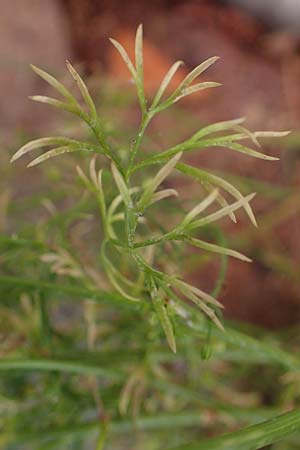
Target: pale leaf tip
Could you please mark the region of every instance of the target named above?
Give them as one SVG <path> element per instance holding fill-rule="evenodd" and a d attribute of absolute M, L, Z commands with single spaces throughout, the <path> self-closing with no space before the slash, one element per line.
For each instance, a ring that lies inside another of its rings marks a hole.
<path fill-rule="evenodd" d="M 11 157 L 10 162 L 11 163 L 12 163 L 18 159 L 18 154 L 16 153 Z"/>
<path fill-rule="evenodd" d="M 29 168 L 35 166 L 37 164 L 38 164 L 34 159 L 33 161 L 29 163 L 26 167 Z"/>
<path fill-rule="evenodd" d="M 267 158 L 266 159 L 270 161 L 277 161 L 281 159 L 278 157 L 271 156 L 267 156 Z"/>
<path fill-rule="evenodd" d="M 72 73 L 76 72 L 73 66 L 68 59 L 67 61 L 66 59 L 66 65 L 69 71 Z"/>
<path fill-rule="evenodd" d="M 219 82 L 210 82 L 212 83 L 212 87 L 219 87 L 223 86 L 223 84 Z"/>
<path fill-rule="evenodd" d="M 248 197 L 246 197 L 248 201 L 251 201 L 257 194 L 258 193 L 254 192 L 248 195 L 246 196 Z"/>
<path fill-rule="evenodd" d="M 253 261 L 253 260 L 246 256 L 247 255 L 239 254 L 239 259 L 245 262 L 252 263 Z"/>
<path fill-rule="evenodd" d="M 37 65 L 31 64 L 29 65 L 31 69 L 35 72 L 36 72 L 40 69 L 36 66 Z"/>
<path fill-rule="evenodd" d="M 257 228 L 258 226 L 255 216 L 253 213 L 252 209 L 250 207 L 250 211 L 248 211 L 248 215 L 253 226 Z M 251 198 L 252 199 L 254 196 Z M 248 201 L 250 201 L 249 199 Z"/>
<path fill-rule="evenodd" d="M 225 332 L 225 329 L 222 323 L 217 319 L 213 320 L 216 326 L 223 332 Z"/>

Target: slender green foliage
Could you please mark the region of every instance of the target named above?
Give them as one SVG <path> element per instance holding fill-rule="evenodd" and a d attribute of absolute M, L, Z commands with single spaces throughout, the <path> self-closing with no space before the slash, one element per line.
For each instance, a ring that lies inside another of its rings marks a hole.
<path fill-rule="evenodd" d="M 88 304 L 91 300 L 99 306 L 111 305 L 116 312 L 108 328 L 113 336 L 103 351 L 84 355 L 75 349 L 74 354 L 58 353 L 51 345 L 51 322 L 46 323 L 50 339 L 42 340 L 48 347 L 32 358 L 15 356 L 1 359 L 0 372 L 27 371 L 49 372 L 49 376 L 63 372 L 73 376 L 87 376 L 95 391 L 96 376 L 105 384 L 122 415 L 130 411 L 135 418 L 136 429 L 151 430 L 157 427 L 166 428 L 200 426 L 205 422 L 204 413 L 192 406 L 191 413 L 177 413 L 161 419 L 149 416 L 138 418 L 140 406 L 147 392 L 158 391 L 158 402 L 168 403 L 172 393 L 185 405 L 194 405 L 194 400 L 199 398 L 199 392 L 179 384 L 172 371 L 188 352 L 200 354 L 198 338 L 207 345 L 202 354 L 208 354 L 207 348 L 213 348 L 217 359 L 220 353 L 226 361 L 268 365 L 289 370 L 299 370 L 299 359 L 278 346 L 251 337 L 224 324 L 222 317 L 222 305 L 217 298 L 225 276 L 227 258 L 232 257 L 248 263 L 252 260 L 236 250 L 227 248 L 226 239 L 206 240 L 207 229 L 213 230 L 214 224 L 228 217 L 236 224 L 238 215 L 242 209 L 253 225 L 258 226 L 250 204 L 256 193 L 245 195 L 222 176 L 184 162 L 186 152 L 218 148 L 225 148 L 244 155 L 270 161 L 279 159 L 261 152 L 259 138 L 287 136 L 288 132 L 251 132 L 243 126 L 244 119 L 240 118 L 207 125 L 193 132 L 191 136 L 182 142 L 154 153 L 145 148 L 147 129 L 153 118 L 185 97 L 201 90 L 221 86 L 216 82 L 199 82 L 198 77 L 217 61 L 218 57 L 209 58 L 192 70 L 170 94 L 170 82 L 183 62 L 175 62 L 164 77 L 153 99 L 147 99 L 144 87 L 143 30 L 141 24 L 136 32 L 134 61 L 131 61 L 124 47 L 115 40 L 111 40 L 127 67 L 134 83 L 140 107 L 140 124 L 135 137 L 123 152 L 114 143 L 83 79 L 69 61 L 67 68 L 81 96 L 81 101 L 77 100 L 69 90 L 51 75 L 32 65 L 32 69 L 60 95 L 60 99 L 38 95 L 31 98 L 70 113 L 81 119 L 90 131 L 90 140 L 79 140 L 63 136 L 53 136 L 36 139 L 22 146 L 12 157 L 12 162 L 39 149 L 47 149 L 29 163 L 30 168 L 64 153 L 83 152 L 92 154 L 87 170 L 77 165 L 77 173 L 86 191 L 83 202 L 92 196 L 98 207 L 102 234 L 98 244 L 98 255 L 105 277 L 104 281 L 83 262 L 77 261 L 71 250 L 47 249 L 38 240 L 32 247 L 44 250 L 42 261 L 50 265 L 56 275 L 67 274 L 77 283 L 64 283 L 9 274 L 0 276 L 1 285 L 22 293 L 25 289 L 32 297 L 43 291 L 53 301 L 58 293 L 64 298 L 81 299 Z M 226 435 L 193 444 L 177 447 L 181 450 L 204 449 L 252 450 L 277 441 L 299 429 L 299 412 L 295 411 L 266 422 Z M 207 292 L 186 282 L 180 272 L 179 259 L 192 247 L 200 250 L 203 257 L 210 257 L 215 254 L 221 257 L 220 275 L 212 292 Z M 156 204 L 160 206 L 160 213 L 164 213 L 164 207 L 180 201 L 179 190 L 166 185 L 174 173 L 198 183 L 202 189 L 199 197 L 190 209 L 174 215 L 170 221 L 165 217 L 163 226 L 156 216 Z M 99 423 L 76 424 L 72 429 L 57 431 L 57 436 L 81 436 L 92 430 L 98 432 L 97 449 L 104 448 L 106 436 L 113 432 L 131 431 L 131 425 L 124 421 L 106 424 L 106 417 Z M 96 327 L 93 309 L 87 319 L 89 332 L 88 343 L 92 347 Z M 16 250 L 29 244 L 21 238 L 2 241 Z M 42 448 L 55 448 L 55 431 L 50 430 Z M 46 316 L 44 295 L 39 296 L 39 324 Z M 124 328 L 119 342 L 115 332 L 120 322 L 132 316 Z M 178 258 L 162 265 L 162 255 L 166 262 L 171 249 L 178 254 Z M 128 345 L 128 336 L 134 336 L 137 329 L 143 342 L 133 338 L 134 345 Z M 171 352 L 160 343 L 161 335 L 165 337 Z M 151 320 L 151 333 L 141 319 Z M 14 442 L 9 433 L 2 442 Z M 112 391 L 118 386 L 118 396 Z M 25 443 L 30 438 L 23 433 Z M 104 326 L 103 337 L 108 332 Z M 77 215 L 80 203 L 74 211 Z M 171 371 L 165 370 L 170 363 Z M 165 395 L 161 401 L 161 390 Z"/>
<path fill-rule="evenodd" d="M 256 450 L 278 441 L 295 432 L 300 432 L 300 411 L 295 410 L 277 417 L 265 422 L 222 436 L 195 443 L 184 445 L 176 448 L 176 450 Z"/>
<path fill-rule="evenodd" d="M 259 152 L 239 143 L 242 139 L 250 139 L 257 146 L 259 137 L 284 136 L 286 132 L 281 133 L 261 132 L 252 133 L 240 125 L 244 119 L 232 120 L 218 123 L 202 128 L 185 141 L 171 148 L 149 156 L 140 162 L 136 162 L 144 134 L 153 117 L 182 98 L 202 89 L 218 86 L 220 84 L 207 82 L 192 84 L 201 74 L 217 61 L 218 57 L 213 57 L 203 62 L 189 73 L 172 94 L 163 99 L 166 90 L 171 79 L 181 63 L 175 63 L 164 78 L 150 107 L 145 97 L 143 74 L 142 25 L 137 28 L 135 47 L 135 63 L 131 61 L 126 51 L 119 42 L 111 39 L 127 66 L 135 83 L 141 109 L 141 126 L 127 159 L 121 160 L 116 149 L 111 148 L 105 133 L 103 122 L 99 116 L 91 96 L 83 80 L 71 64 L 67 61 L 67 66 L 79 89 L 86 107 L 84 110 L 70 92 L 56 79 L 34 65 L 32 69 L 64 97 L 64 103 L 46 99 L 45 102 L 74 113 L 84 120 L 95 136 L 97 143 L 81 142 L 66 137 L 53 137 L 38 139 L 25 145 L 12 157 L 12 161 L 38 148 L 55 146 L 32 161 L 28 166 L 34 166 L 52 157 L 65 153 L 79 151 L 86 151 L 104 154 L 111 162 L 111 174 L 118 191 L 117 195 L 108 206 L 102 182 L 102 169 L 97 171 L 94 158 L 87 177 L 79 167 L 78 172 L 88 190 L 98 198 L 102 224 L 105 235 L 101 251 L 103 267 L 112 286 L 124 297 L 133 301 L 147 301 L 146 293 L 153 301 L 154 308 L 159 318 L 171 349 L 176 352 L 175 338 L 168 312 L 180 296 L 196 304 L 219 328 L 223 328 L 217 312 L 221 305 L 208 294 L 184 282 L 175 276 L 158 270 L 155 266 L 155 256 L 151 265 L 145 257 L 145 251 L 148 246 L 163 246 L 170 241 L 178 241 L 207 251 L 235 257 L 249 262 L 248 258 L 235 251 L 195 238 L 193 234 L 202 227 L 228 216 L 236 222 L 235 212 L 242 207 L 248 215 L 252 223 L 256 226 L 256 221 L 250 205 L 254 193 L 244 197 L 233 185 L 208 171 L 179 162 L 185 151 L 210 147 L 224 147 L 251 156 L 269 160 L 278 159 Z M 174 168 L 178 169 L 181 173 L 198 181 L 210 193 L 173 229 L 164 234 L 141 241 L 139 237 L 141 226 L 147 227 L 147 213 L 152 204 L 177 192 L 170 190 L 157 191 L 159 187 L 172 172 Z M 122 252 L 130 258 L 137 274 L 145 280 L 134 295 L 128 291 L 129 287 L 126 278 L 110 259 L 106 250 L 108 246 L 116 252 Z M 163 164 L 156 174 L 143 185 L 132 188 L 132 178 L 134 173 L 154 164 Z M 229 205 L 219 190 L 211 190 L 214 186 L 232 195 L 236 201 Z M 114 225 L 122 220 L 124 234 L 118 235 Z M 217 203 L 221 206 L 213 212 L 203 215 L 204 210 Z M 164 307 L 162 298 L 158 291 L 163 292 L 168 302 L 168 308 Z M 214 135 L 220 132 L 230 132 L 225 136 Z M 33 99 L 44 101 L 39 97 Z M 143 216 L 142 226 L 139 222 Z"/>

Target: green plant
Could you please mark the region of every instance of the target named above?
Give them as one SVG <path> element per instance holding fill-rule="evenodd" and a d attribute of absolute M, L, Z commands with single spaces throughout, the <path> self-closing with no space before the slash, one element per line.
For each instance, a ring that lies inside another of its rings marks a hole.
<path fill-rule="evenodd" d="M 223 328 L 216 311 L 223 306 L 214 298 L 201 290 L 186 283 L 177 276 L 158 270 L 156 266 L 156 253 L 147 254 L 147 247 L 163 245 L 171 241 L 177 241 L 209 251 L 238 258 L 247 261 L 251 260 L 236 251 L 203 241 L 193 236 L 199 229 L 228 215 L 236 223 L 235 211 L 243 207 L 254 225 L 256 221 L 250 205 L 254 193 L 245 197 L 233 186 L 221 178 L 207 171 L 179 162 L 184 152 L 214 146 L 222 146 L 247 155 L 268 160 L 277 160 L 239 143 L 242 139 L 250 139 L 258 146 L 258 137 L 284 136 L 289 133 L 259 132 L 252 133 L 240 125 L 244 119 L 231 120 L 210 125 L 201 129 L 188 139 L 157 154 L 151 154 L 140 161 L 136 161 L 146 129 L 155 116 L 181 99 L 200 90 L 220 86 L 215 82 L 208 82 L 192 84 L 196 78 L 218 60 L 217 56 L 206 60 L 189 73 L 172 94 L 163 99 L 164 93 L 181 62 L 176 62 L 167 73 L 149 107 L 144 91 L 143 78 L 142 28 L 137 29 L 135 52 L 135 67 L 130 60 L 124 48 L 115 40 L 111 39 L 129 69 L 136 87 L 141 110 L 141 124 L 137 134 L 127 154 L 121 160 L 117 150 L 111 147 L 93 101 L 82 79 L 68 61 L 67 66 L 81 93 L 87 110 L 84 110 L 70 92 L 60 83 L 50 75 L 36 67 L 32 66 L 33 70 L 59 92 L 64 98 L 65 102 L 44 96 L 33 96 L 33 100 L 49 104 L 77 115 L 87 124 L 95 138 L 95 142 L 81 142 L 65 137 L 49 137 L 32 141 L 25 145 L 13 156 L 12 161 L 37 148 L 52 146 L 56 147 L 33 160 L 28 166 L 34 166 L 54 156 L 69 152 L 81 151 L 102 154 L 111 162 L 111 177 L 115 182 L 119 192 L 108 204 L 102 181 L 103 169 L 97 171 L 95 157 L 91 161 L 88 178 L 79 166 L 78 173 L 87 189 L 96 196 L 99 206 L 104 237 L 101 247 L 101 258 L 104 270 L 112 286 L 124 297 L 134 302 L 145 300 L 145 295 L 149 295 L 167 338 L 170 347 L 175 353 L 176 345 L 172 322 L 170 318 L 177 303 L 181 304 L 181 297 L 189 300 L 197 305 L 219 328 Z M 147 220 L 153 204 L 178 194 L 175 189 L 159 189 L 161 185 L 174 169 L 198 181 L 209 194 L 196 206 L 171 230 L 154 237 Z M 128 278 L 116 267 L 107 254 L 107 247 L 127 258 L 126 267 L 131 269 L 132 275 Z M 157 173 L 149 178 L 145 168 L 157 164 L 164 165 Z M 221 205 L 218 210 L 203 217 L 203 212 L 216 201 Z M 235 202 L 229 206 L 219 189 L 223 190 L 235 198 Z M 120 222 L 119 236 L 113 227 L 116 222 Z M 232 133 L 216 137 L 215 134 L 225 131 Z M 137 172 L 140 176 L 139 185 L 133 177 Z"/>
<path fill-rule="evenodd" d="M 106 280 L 101 289 L 93 284 L 91 278 L 79 291 L 68 286 L 68 293 L 86 298 L 115 303 L 120 307 L 129 307 L 129 314 L 139 308 L 149 320 L 150 301 L 171 349 L 176 352 L 175 334 L 204 336 L 208 343 L 208 347 L 213 347 L 212 337 L 216 337 L 222 342 L 241 342 L 241 349 L 246 346 L 249 358 L 256 358 L 283 364 L 291 369 L 299 369 L 299 363 L 291 356 L 254 341 L 227 328 L 224 334 L 220 310 L 222 306 L 216 298 L 221 283 L 212 295 L 183 281 L 176 271 L 170 249 L 191 246 L 219 254 L 224 258 L 231 256 L 246 261 L 250 260 L 236 251 L 222 247 L 222 239 L 217 232 L 217 243 L 211 243 L 201 238 L 209 227 L 213 230 L 212 224 L 227 216 L 236 223 L 236 211 L 243 208 L 254 226 L 256 222 L 250 203 L 255 194 L 245 196 L 229 182 L 209 171 L 191 166 L 180 161 L 185 152 L 213 147 L 224 147 L 250 156 L 268 160 L 276 159 L 242 144 L 242 140 L 251 140 L 255 146 L 259 146 L 258 138 L 284 136 L 286 132 L 250 132 L 242 126 L 243 119 L 232 120 L 205 126 L 181 143 L 154 154 L 141 151 L 144 136 L 148 126 L 154 117 L 181 99 L 200 90 L 220 86 L 216 82 L 193 83 L 199 75 L 211 66 L 218 58 L 213 57 L 196 67 L 180 84 L 171 95 L 166 95 L 167 87 L 182 62 L 177 62 L 170 68 L 150 105 L 145 97 L 143 80 L 142 27 L 136 33 L 135 65 L 130 61 L 126 52 L 118 42 L 112 41 L 127 65 L 135 84 L 141 111 L 141 122 L 140 127 L 126 154 L 119 152 L 111 143 L 108 133 L 83 80 L 69 62 L 67 66 L 78 86 L 84 101 L 84 108 L 65 87 L 49 74 L 33 66 L 33 70 L 62 95 L 64 101 L 42 96 L 33 96 L 33 100 L 52 105 L 76 115 L 87 124 L 91 132 L 91 139 L 87 142 L 59 136 L 37 139 L 23 146 L 13 157 L 13 161 L 33 150 L 45 147 L 54 147 L 31 162 L 28 166 L 34 166 L 54 156 L 77 151 L 102 155 L 110 162 L 110 167 L 101 162 L 102 169 L 98 171 L 96 157 L 91 158 L 88 175 L 78 166 L 78 174 L 87 190 L 95 196 L 101 216 L 102 234 L 100 253 L 101 265 L 114 292 L 104 290 Z M 201 185 L 204 195 L 200 202 L 188 212 L 179 208 L 175 220 L 175 224 L 171 230 L 164 230 L 165 219 L 155 220 L 152 212 L 158 202 L 174 203 L 176 212 L 178 191 L 173 188 L 159 188 L 174 170 L 196 181 Z M 0 366 L 4 371 L 15 367 L 48 370 L 62 370 L 114 378 L 123 377 L 118 371 L 95 366 L 90 362 L 64 362 L 55 360 L 50 361 L 28 360 L 3 362 Z M 234 445 L 245 444 L 245 448 L 253 449 L 281 438 L 300 425 L 298 412 L 282 419 L 282 433 L 263 423 L 257 432 L 271 429 L 268 442 L 260 438 L 253 444 L 253 434 L 245 432 L 234 441 L 228 441 Z M 144 366 L 134 371 L 125 384 L 121 394 L 119 407 L 122 413 L 126 412 L 132 396 L 134 414 L 138 412 L 140 398 L 149 378 Z M 51 265 L 52 272 L 65 273 L 74 277 L 82 275 L 75 259 L 67 252 L 44 252 L 43 261 Z M 151 374 L 156 373 L 149 360 L 162 357 L 148 350 L 146 342 L 146 366 L 151 365 Z M 34 285 L 41 290 L 60 289 L 54 285 L 37 281 Z M 226 449 L 226 438 L 220 438 L 216 445 Z M 218 208 L 205 215 L 204 211 L 217 204 Z M 137 321 L 132 321 L 133 332 L 138 329 Z M 190 305 L 195 304 L 204 315 L 200 317 L 198 311 Z M 234 197 L 234 203 L 228 205 L 228 196 Z M 2 277 L 2 283 L 9 283 L 9 277 Z M 102 434 L 98 443 L 98 449 L 103 445 Z M 209 317 L 215 326 L 210 325 L 204 316 Z M 18 279 L 22 286 L 26 286 L 26 280 Z M 152 171 L 156 165 L 162 166 L 157 172 Z M 141 388 L 139 392 L 134 391 L 135 383 Z M 115 188 L 112 193 L 111 187 L 114 182 Z M 183 448 L 197 448 L 197 445 Z M 130 356 L 125 353 L 124 360 Z M 206 357 L 208 348 L 203 353 Z"/>

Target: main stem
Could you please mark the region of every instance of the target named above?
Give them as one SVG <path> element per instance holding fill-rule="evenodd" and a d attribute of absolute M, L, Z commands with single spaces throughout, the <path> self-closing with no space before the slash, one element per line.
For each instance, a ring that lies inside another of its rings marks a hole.
<path fill-rule="evenodd" d="M 141 122 L 139 130 L 133 146 L 132 147 L 130 154 L 129 163 L 127 168 L 126 179 L 128 183 L 131 175 L 132 167 L 143 138 L 147 127 L 152 119 L 153 115 L 151 112 L 147 111 L 143 116 Z"/>
<path fill-rule="evenodd" d="M 130 179 L 134 162 L 144 136 L 146 129 L 150 122 L 153 116 L 152 112 L 147 111 L 142 114 L 142 118 L 139 130 L 133 146 L 132 146 L 130 154 L 129 161 L 125 177 L 125 181 L 130 188 Z M 131 201 L 130 204 L 126 205 L 125 216 L 125 223 L 127 238 L 127 243 L 129 248 L 134 252 L 134 237 L 137 224 L 137 219 L 138 217 L 136 213 L 135 208 Z"/>

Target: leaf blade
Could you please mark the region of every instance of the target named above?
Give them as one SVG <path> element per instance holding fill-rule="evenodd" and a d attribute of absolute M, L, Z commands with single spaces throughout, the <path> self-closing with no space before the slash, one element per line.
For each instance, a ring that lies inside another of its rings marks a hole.
<path fill-rule="evenodd" d="M 45 161 L 50 158 L 55 157 L 61 155 L 65 153 L 70 153 L 78 151 L 87 151 L 91 152 L 93 150 L 82 147 L 83 148 L 79 147 L 61 146 L 63 147 L 58 147 L 51 150 L 43 154 L 36 158 L 27 165 L 27 167 L 32 167 Z"/>
<path fill-rule="evenodd" d="M 169 316 L 167 309 L 167 305 L 165 305 L 163 300 L 158 291 L 154 281 L 152 277 L 148 277 L 148 283 L 150 291 L 151 298 L 155 311 L 160 322 L 166 337 L 169 346 L 174 353 L 176 353 L 176 342 L 172 323 Z"/>
<path fill-rule="evenodd" d="M 73 96 L 66 88 L 63 84 L 59 82 L 56 78 L 49 74 L 45 71 L 32 64 L 30 66 L 34 72 L 38 75 L 54 88 L 56 90 L 67 100 L 71 103 L 73 104 L 77 104 L 76 100 Z"/>
<path fill-rule="evenodd" d="M 170 68 L 163 79 L 159 88 L 155 96 L 150 109 L 154 109 L 156 107 L 164 93 L 171 81 L 173 77 L 178 69 L 184 63 L 181 61 L 176 61 Z"/>
<path fill-rule="evenodd" d="M 233 185 L 222 178 L 202 169 L 198 168 L 182 163 L 176 163 L 176 169 L 185 174 L 191 177 L 202 184 L 203 182 L 206 183 L 207 181 L 223 189 L 229 193 L 238 200 L 245 198 Z M 254 226 L 257 226 L 257 223 L 254 214 L 250 205 L 246 204 L 243 206 L 249 218 Z M 230 214 L 234 213 L 230 210 Z"/>
<path fill-rule="evenodd" d="M 218 60 L 221 58 L 217 56 L 216 56 L 209 58 L 201 63 L 190 72 L 185 78 L 182 82 L 179 87 L 179 89 L 182 89 L 190 85 L 194 80 L 196 78 L 200 75 L 205 71 Z"/>
<path fill-rule="evenodd" d="M 73 144 L 79 142 L 72 139 L 61 136 L 52 136 L 54 137 L 49 137 L 37 139 L 31 141 L 22 146 L 12 157 L 10 161 L 10 162 L 14 162 L 15 161 L 24 155 L 36 149 L 54 145 Z"/>
<path fill-rule="evenodd" d="M 80 105 L 75 105 L 66 103 L 51 97 L 39 95 L 33 95 L 35 96 L 30 96 L 29 98 L 34 101 L 46 104 L 71 113 L 83 118 L 85 121 L 85 115 L 84 113 L 79 106 Z"/>
<path fill-rule="evenodd" d="M 83 98 L 89 110 L 91 117 L 94 122 L 97 122 L 98 118 L 97 111 L 95 105 L 89 92 L 87 87 L 82 78 L 69 61 L 66 61 L 66 64 L 69 71 L 71 75 L 77 84 Z"/>
<path fill-rule="evenodd" d="M 128 205 L 131 203 L 131 197 L 130 192 L 124 180 L 124 179 L 114 163 L 112 163 L 111 166 L 112 173 L 116 184 L 125 204 Z"/>
<path fill-rule="evenodd" d="M 179 446 L 171 450 L 237 450 L 241 449 L 246 450 L 257 450 L 268 445 L 279 441 L 291 434 L 296 432 L 300 432 L 300 411 L 296 409 L 261 423 L 246 427 L 234 432 L 192 443 Z"/>
<path fill-rule="evenodd" d="M 109 38 L 110 41 L 115 47 L 118 51 L 123 60 L 128 68 L 134 80 L 135 81 L 136 81 L 136 77 L 137 75 L 136 70 L 126 51 L 122 45 L 119 42 L 112 38 Z"/>
<path fill-rule="evenodd" d="M 218 253 L 219 254 L 233 257 L 242 260 L 242 261 L 251 262 L 252 260 L 244 255 L 237 251 L 214 244 L 198 239 L 194 238 L 191 238 L 187 239 L 188 244 L 189 243 L 193 246 L 212 252 Z"/>
<path fill-rule="evenodd" d="M 151 198 L 154 193 L 160 184 L 167 178 L 174 168 L 181 157 L 183 152 L 179 152 L 164 165 L 158 172 L 153 179 L 145 189 L 138 203 L 138 208 L 142 211 L 146 207 L 149 202 L 151 202 Z"/>
<path fill-rule="evenodd" d="M 230 205 L 219 210 L 205 217 L 193 222 L 187 226 L 187 229 L 194 229 L 203 226 L 221 219 L 227 215 L 231 212 L 235 211 L 244 206 L 254 198 L 256 194 L 252 193 Z"/>

